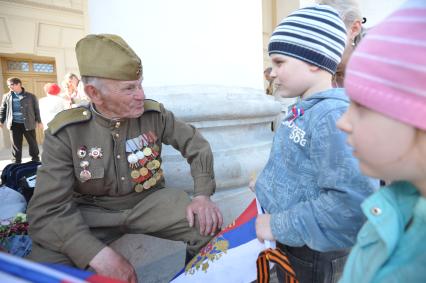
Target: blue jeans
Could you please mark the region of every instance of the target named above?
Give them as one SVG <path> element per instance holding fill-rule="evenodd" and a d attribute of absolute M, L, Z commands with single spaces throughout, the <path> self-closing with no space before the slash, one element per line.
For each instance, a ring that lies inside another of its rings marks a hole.
<path fill-rule="evenodd" d="M 338 282 L 342 274 L 344 265 L 350 250 L 351 249 L 328 252 L 320 252 L 313 250 L 306 246 L 300 247 L 290 247 L 277 242 L 277 247 L 286 253 L 300 283 L 333 283 Z M 284 270 L 277 266 L 277 276 L 279 282 L 285 282 Z"/>

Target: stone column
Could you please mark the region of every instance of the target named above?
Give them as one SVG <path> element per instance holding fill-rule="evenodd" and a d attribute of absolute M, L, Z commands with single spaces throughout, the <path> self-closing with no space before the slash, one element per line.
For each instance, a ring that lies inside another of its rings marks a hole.
<path fill-rule="evenodd" d="M 91 33 L 115 33 L 121 35 L 135 50 L 142 59 L 144 71 L 144 86 L 147 97 L 160 101 L 178 117 L 200 129 L 203 135 L 210 143 L 214 154 L 217 189 L 213 199 L 218 203 L 224 215 L 226 223 L 230 223 L 246 206 L 254 196 L 247 187 L 250 176 L 259 172 L 267 161 L 273 135 L 270 129 L 271 122 L 280 111 L 280 104 L 264 94 L 263 85 L 261 1 L 228 0 L 185 0 L 181 1 L 167 0 L 154 1 L 146 0 L 136 1 L 90 0 L 88 4 L 89 26 Z M 181 267 L 183 246 L 146 237 L 126 237 L 115 244 L 130 257 L 144 281 L 161 282 L 165 280 Z M 165 146 L 162 154 L 167 188 L 193 191 L 193 184 L 187 163 L 174 148 Z M 181 249 L 177 255 L 176 248 Z"/>

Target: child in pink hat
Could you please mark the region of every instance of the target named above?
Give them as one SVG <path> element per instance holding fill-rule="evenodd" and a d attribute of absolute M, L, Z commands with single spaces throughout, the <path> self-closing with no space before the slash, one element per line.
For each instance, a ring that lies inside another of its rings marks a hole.
<path fill-rule="evenodd" d="M 352 101 L 348 110 L 338 122 L 337 126 L 348 134 L 348 142 L 354 149 L 353 153 L 359 160 L 360 168 L 364 174 L 389 181 L 390 185 L 378 191 L 363 202 L 362 209 L 368 220 L 358 234 L 357 241 L 350 254 L 345 266 L 341 282 L 426 282 L 426 126 L 426 0 L 409 0 L 405 4 L 382 23 L 370 31 L 350 59 L 345 82 L 348 94 Z"/>

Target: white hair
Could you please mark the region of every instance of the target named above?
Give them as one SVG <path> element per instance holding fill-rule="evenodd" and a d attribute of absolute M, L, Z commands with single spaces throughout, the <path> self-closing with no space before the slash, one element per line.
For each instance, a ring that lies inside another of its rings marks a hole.
<path fill-rule="evenodd" d="M 81 80 L 85 86 L 88 85 L 92 85 L 102 93 L 104 93 L 108 88 L 106 81 L 102 78 L 89 76 L 82 76 Z"/>
<path fill-rule="evenodd" d="M 337 10 L 347 29 L 349 29 L 353 23 L 357 20 L 359 20 L 362 22 L 363 18 L 360 9 L 359 4 L 357 0 L 316 0 L 317 3 L 320 4 L 328 5 L 332 7 Z"/>

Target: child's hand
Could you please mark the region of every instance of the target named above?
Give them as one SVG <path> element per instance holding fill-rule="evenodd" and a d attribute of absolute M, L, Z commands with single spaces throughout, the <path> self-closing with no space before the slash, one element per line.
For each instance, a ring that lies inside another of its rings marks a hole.
<path fill-rule="evenodd" d="M 256 223 L 256 234 L 259 241 L 263 243 L 265 239 L 271 241 L 275 240 L 274 236 L 273 236 L 270 224 L 271 215 L 269 214 L 262 214 L 257 216 Z"/>

